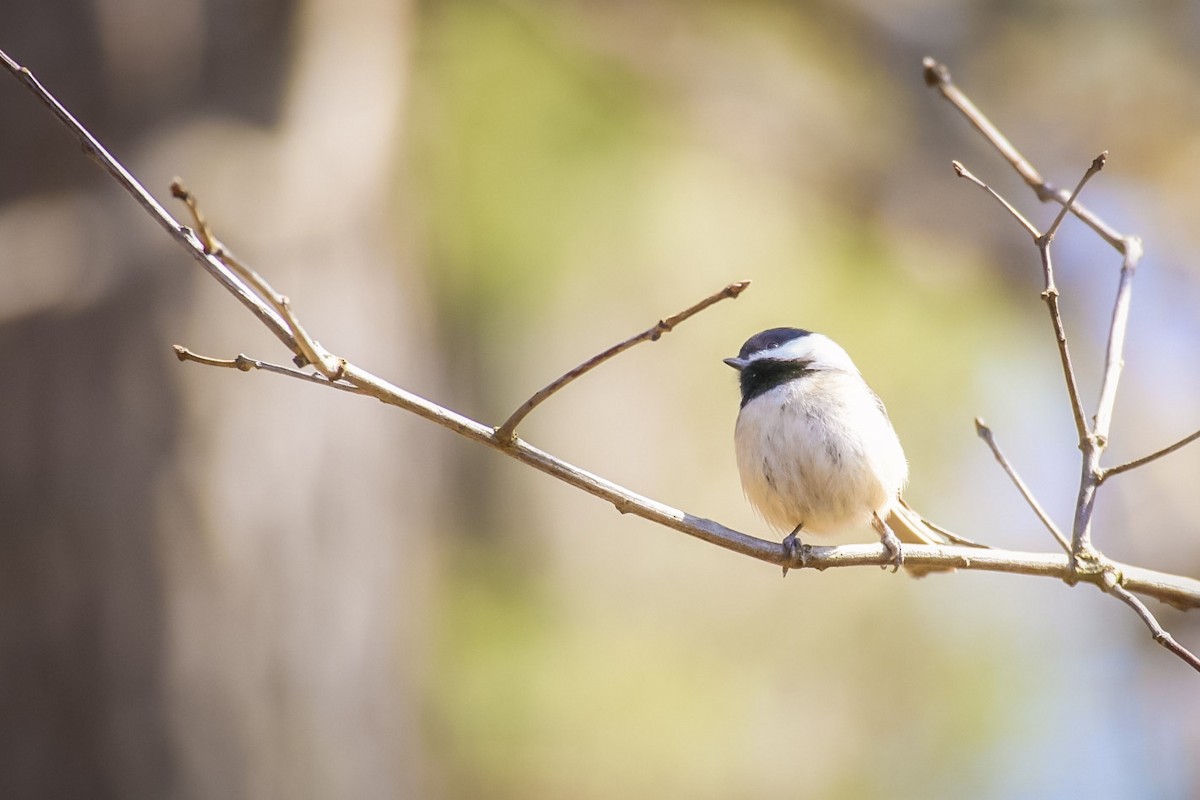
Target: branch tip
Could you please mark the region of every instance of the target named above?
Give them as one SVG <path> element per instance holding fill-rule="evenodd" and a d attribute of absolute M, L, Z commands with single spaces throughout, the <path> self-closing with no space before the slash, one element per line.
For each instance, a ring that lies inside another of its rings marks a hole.
<path fill-rule="evenodd" d="M 927 56 L 922 59 L 924 81 L 927 86 L 931 87 L 947 85 L 951 83 L 951 76 L 947 67 L 933 58 Z"/>

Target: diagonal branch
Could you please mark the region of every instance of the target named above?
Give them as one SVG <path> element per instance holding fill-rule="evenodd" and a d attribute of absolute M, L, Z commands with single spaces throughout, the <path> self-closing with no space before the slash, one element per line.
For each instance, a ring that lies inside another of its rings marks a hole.
<path fill-rule="evenodd" d="M 1140 237 L 1130 236 L 1125 238 L 1125 247 L 1118 287 L 1111 320 L 1107 343 L 1104 369 L 1095 419 L 1094 433 L 1101 447 L 1106 446 L 1115 402 L 1117 387 L 1124 366 L 1123 351 L 1132 294 L 1132 282 L 1143 251 Z"/>
<path fill-rule="evenodd" d="M 1200 672 L 1200 658 L 1177 642 L 1171 634 L 1164 629 L 1153 614 L 1142 601 L 1120 585 L 1114 585 L 1106 591 L 1132 608 L 1139 616 L 1150 631 L 1154 641 L 1184 661 L 1195 670 Z"/>
<path fill-rule="evenodd" d="M 664 320 L 659 321 L 648 329 L 596 355 L 559 377 L 527 399 L 495 432 L 496 438 L 504 444 L 515 441 L 517 425 L 535 408 L 559 390 L 596 367 L 642 342 L 657 340 L 687 319 L 724 299 L 736 299 L 750 284 L 749 280 L 730 284 L 696 304 Z"/>
<path fill-rule="evenodd" d="M 340 365 L 335 357 L 321 346 L 308 334 L 295 315 L 287 297 L 277 292 L 261 275 L 238 260 L 227 247 L 216 238 L 202 211 L 196 198 L 177 176 L 172 182 L 170 188 L 172 196 L 183 201 L 193 217 L 201 243 L 206 253 L 214 256 L 224 265 L 232 270 L 264 302 L 285 320 L 294 346 L 299 353 L 294 360 L 298 367 L 311 363 L 328 379 L 337 380 L 340 375 Z"/>
<path fill-rule="evenodd" d="M 18 64 L 1 49 L 0 62 L 10 73 L 36 96 L 80 142 L 84 150 L 157 222 L 214 278 L 246 307 L 286 346 L 299 354 L 284 321 L 241 283 L 220 260 L 207 252 L 191 231 L 175 220 L 154 198 L 37 79 L 30 70 Z"/>
<path fill-rule="evenodd" d="M 1031 237 L 1038 249 L 1042 264 L 1045 288 L 1041 295 L 1048 308 L 1067 388 L 1079 442 L 1082 447 L 1088 438 L 1088 429 L 1059 305 L 1058 291 L 1055 284 L 1050 245 L 1065 213 L 1066 205 L 1045 234 L 1041 233 L 1009 202 L 995 190 L 972 173 L 957 160 L 951 163 L 957 175 L 983 190 L 1000 203 Z M 1073 202 L 1085 183 L 1103 164 L 1103 156 L 1094 161 L 1069 198 Z"/>
<path fill-rule="evenodd" d="M 1195 441 L 1200 438 L 1200 429 L 1180 440 L 1166 447 L 1147 455 L 1113 467 L 1102 470 L 1099 480 L 1102 482 L 1115 475 L 1143 466 L 1172 453 Z"/>
<path fill-rule="evenodd" d="M 1105 150 L 1095 158 L 1077 184 L 1066 202 L 1059 211 L 1052 223 L 1044 235 L 1048 245 L 1056 234 L 1066 216 L 1068 209 L 1073 208 L 1080 193 L 1089 180 L 1105 166 L 1109 154 Z"/>
<path fill-rule="evenodd" d="M 1046 303 L 1054 331 L 1080 446 L 1085 448 L 1089 441 L 1089 432 L 1059 304 L 1059 295 L 1055 282 L 1050 246 L 1068 208 L 1072 206 L 1085 185 L 1103 166 L 1107 156 L 1103 153 L 1092 162 L 1070 195 L 1067 203 L 1056 217 L 1050 228 L 1036 240 L 1043 267 L 1045 287 L 1041 296 Z"/>
<path fill-rule="evenodd" d="M 1014 169 L 1042 202 L 1052 201 L 1064 205 L 1068 204 L 1069 194 L 1047 182 L 1033 166 L 953 82 L 948 67 L 932 58 L 927 57 L 923 60 L 924 78 L 926 85 L 937 89 L 1000 154 Z M 1125 241 L 1123 237 L 1092 212 L 1080 204 L 1073 202 L 1070 206 L 1073 213 L 1113 247 L 1124 253 Z"/>
<path fill-rule="evenodd" d="M 1099 461 L 1106 447 L 1119 380 L 1123 367 L 1123 351 L 1132 293 L 1132 281 L 1143 250 L 1137 236 L 1122 236 L 1076 201 L 1085 184 L 1106 165 L 1107 152 L 1097 157 L 1069 195 L 1051 186 L 951 80 L 948 68 L 928 57 L 924 61 L 925 84 L 935 88 L 996 148 L 1042 201 L 1053 200 L 1063 206 L 1045 234 L 1037 236 L 1032 225 L 1003 198 L 955 162 L 955 171 L 990 192 L 1034 237 L 1043 265 L 1045 288 L 1041 295 L 1048 307 L 1068 389 L 1081 453 L 1081 473 L 1069 550 L 1070 570 L 1069 582 L 1100 579 L 1099 587 L 1129 605 L 1150 629 L 1155 641 L 1200 672 L 1200 659 L 1178 643 L 1165 631 L 1144 604 L 1121 586 L 1119 570 L 1091 546 L 1091 527 L 1097 491 L 1105 477 L 1142 465 L 1187 444 L 1200 433 L 1136 461 L 1105 471 Z M 1085 417 L 1061 317 L 1050 246 L 1069 209 L 1124 257 L 1108 337 L 1097 410 L 1090 430 Z M 1021 489 L 1022 485 L 1006 463 L 988 432 L 988 441 L 999 461 Z M 1064 539 L 1043 513 L 1037 513 L 1062 545 Z M 1027 501 L 1039 512 L 1037 504 L 1024 489 Z"/>
<path fill-rule="evenodd" d="M 957 176 L 965 179 L 986 192 L 1001 204 L 1008 212 L 1022 227 L 1035 243 L 1042 235 L 1035 226 L 1001 195 L 991 187 L 973 174 L 960 161 L 952 161 L 952 166 Z"/>
<path fill-rule="evenodd" d="M 234 359 L 213 359 L 176 347 L 181 360 L 245 371 L 261 370 L 371 397 L 385 403 L 400 407 L 464 437 L 491 448 L 614 505 L 618 512 L 631 514 L 729 550 L 779 567 L 818 569 L 889 565 L 893 557 L 882 544 L 868 544 L 807 547 L 803 562 L 777 542 L 760 539 L 660 503 L 564 461 L 520 439 L 508 444 L 496 440 L 492 428 L 391 384 L 347 362 L 344 379 L 353 386 L 329 382 L 325 378 L 280 365 L 239 356 Z M 1071 565 L 1067 555 L 1025 552 L 953 545 L 905 545 L 905 563 L 910 565 L 1018 574 L 1068 580 L 1071 576 Z M 1179 608 L 1200 608 L 1200 580 L 1114 563 L 1109 582 Z M 1101 575 L 1081 577 L 1108 592 Z"/>
<path fill-rule="evenodd" d="M 1001 451 L 992 431 L 982 418 L 976 417 L 975 424 L 977 433 L 990 448 L 996 460 L 1009 477 L 1032 510 L 1065 552 L 1070 553 L 1071 549 L 1070 544 L 1034 496 L 1015 469 Z"/>

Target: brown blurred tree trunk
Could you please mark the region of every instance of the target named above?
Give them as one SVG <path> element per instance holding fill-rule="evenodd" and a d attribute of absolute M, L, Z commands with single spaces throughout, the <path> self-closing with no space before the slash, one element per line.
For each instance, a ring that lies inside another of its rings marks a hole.
<path fill-rule="evenodd" d="M 186 374 L 171 355 L 170 343 L 213 328 L 206 305 L 229 302 L 105 178 L 17 84 L 0 89 L 0 231 L 9 233 L 0 249 L 0 346 L 11 371 L 0 390 L 0 797 L 269 797 L 398 796 L 415 793 L 422 782 L 413 698 L 422 660 L 422 566 L 437 440 L 419 424 L 352 407 L 329 415 L 320 399 L 289 401 L 274 413 L 249 384 Z M 57 0 L 7 11 L 5 48 L 33 69 L 110 148 L 146 171 L 159 198 L 173 170 L 210 198 L 228 243 L 265 241 L 257 256 L 292 285 L 336 285 L 307 305 L 350 343 L 368 341 L 373 363 L 400 365 L 427 345 L 414 319 L 423 300 L 405 282 L 404 236 L 392 233 L 388 210 L 405 100 L 407 4 L 380 0 L 167 4 Z M 426 452 L 421 473 L 389 457 L 405 446 Z M 209 335 L 187 343 L 223 347 Z"/>

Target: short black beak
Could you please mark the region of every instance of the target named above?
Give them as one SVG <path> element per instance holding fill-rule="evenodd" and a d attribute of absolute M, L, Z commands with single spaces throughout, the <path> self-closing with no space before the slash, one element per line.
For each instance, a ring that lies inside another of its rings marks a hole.
<path fill-rule="evenodd" d="M 724 363 L 735 369 L 740 371 L 746 367 L 749 363 L 748 359 L 735 357 L 723 359 Z"/>

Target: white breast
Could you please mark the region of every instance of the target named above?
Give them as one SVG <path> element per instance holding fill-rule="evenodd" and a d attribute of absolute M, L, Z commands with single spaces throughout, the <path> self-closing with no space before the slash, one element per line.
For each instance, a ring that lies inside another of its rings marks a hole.
<path fill-rule="evenodd" d="M 805 532 L 826 533 L 869 522 L 873 512 L 885 517 L 907 479 L 907 465 L 899 440 L 872 392 L 855 372 L 830 371 L 814 373 L 776 388 L 752 400 L 739 413 L 735 433 L 737 461 L 746 497 L 771 526 L 789 532 L 801 523 Z"/>

